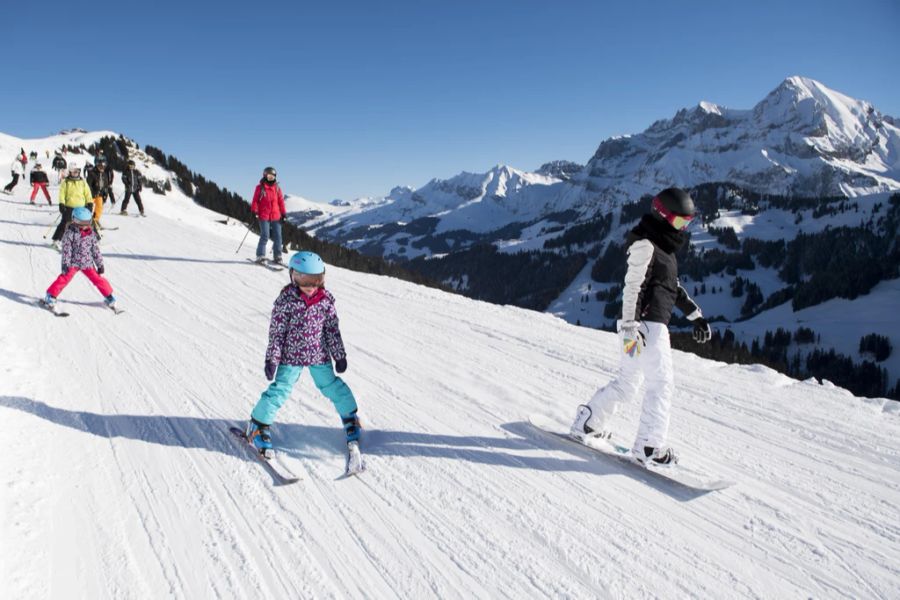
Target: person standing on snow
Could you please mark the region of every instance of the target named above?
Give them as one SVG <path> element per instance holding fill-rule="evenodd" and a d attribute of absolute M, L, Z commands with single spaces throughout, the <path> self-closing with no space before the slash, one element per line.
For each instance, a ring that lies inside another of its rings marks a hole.
<path fill-rule="evenodd" d="M 32 192 L 29 203 L 34 204 L 38 191 L 42 191 L 47 201 L 48 205 L 52 205 L 51 197 L 47 188 L 49 181 L 47 174 L 42 170 L 42 164 L 37 163 L 31 173 L 29 180 L 32 185 Z"/>
<path fill-rule="evenodd" d="M 110 166 L 108 160 L 103 153 L 99 153 L 95 159 L 95 166 L 102 163 L 105 167 L 105 173 L 107 181 L 107 196 L 114 207 L 116 202 L 113 191 L 113 185 L 115 172 Z"/>
<path fill-rule="evenodd" d="M 288 398 L 304 367 L 308 368 L 316 386 L 333 404 L 342 420 L 351 457 L 358 457 L 359 421 L 357 415 L 357 404 L 350 388 L 335 372 L 342 373 L 347 369 L 346 353 L 339 328 L 334 296 L 324 289 L 325 263 L 317 254 L 305 250 L 295 254 L 289 262 L 290 284 L 284 287 L 275 302 L 272 312 L 264 370 L 266 378 L 273 382 L 262 394 L 253 411 L 245 432 L 247 439 L 267 458 L 274 456 L 270 427 L 273 423 L 277 412 Z"/>
<path fill-rule="evenodd" d="M 65 173 L 67 169 L 67 163 L 65 159 L 58 150 L 54 157 L 52 164 L 52 168 L 57 172 L 58 178 L 58 184 L 61 184 L 65 176 Z"/>
<path fill-rule="evenodd" d="M 17 156 L 13 161 L 11 165 L 11 172 L 12 180 L 5 186 L 3 191 L 8 194 L 10 194 L 17 184 L 19 180 L 20 176 L 24 179 L 25 170 L 22 162 L 21 161 L 21 156 Z"/>
<path fill-rule="evenodd" d="M 693 200 L 684 190 L 669 187 L 652 199 L 650 214 L 644 215 L 638 225 L 628 233 L 626 240 L 628 266 L 624 281 L 622 318 L 616 323 L 623 352 L 616 378 L 598 391 L 586 405 L 580 405 L 570 432 L 573 438 L 583 441 L 591 438 L 606 439 L 611 438 L 610 421 L 620 403 L 633 400 L 638 394 L 642 381 L 647 381 L 639 428 L 632 450 L 634 457 L 642 463 L 667 464 L 678 462 L 675 452 L 666 445 L 674 380 L 668 325 L 673 307 L 677 307 L 694 325 L 693 337 L 699 343 L 706 343 L 711 337 L 711 329 L 701 311 L 678 281 L 676 252 L 686 241 L 684 231 L 693 218 L 695 211 Z"/>
<path fill-rule="evenodd" d="M 96 235 L 92 227 L 92 211 L 86 207 L 78 207 L 72 213 L 72 220 L 67 226 L 63 236 L 61 258 L 61 273 L 47 290 L 42 303 L 51 309 L 55 304 L 59 295 L 77 273 L 81 271 L 101 293 L 107 306 L 115 309 L 115 299 L 111 285 L 103 276 L 104 266 Z"/>
<path fill-rule="evenodd" d="M 108 195 L 109 185 L 109 180 L 106 171 L 106 163 L 102 161 L 98 161 L 93 168 L 88 171 L 86 178 L 87 183 L 90 187 L 91 194 L 93 198 L 93 206 L 94 222 L 96 226 L 102 229 L 100 221 L 103 211 L 103 205 Z"/>
<path fill-rule="evenodd" d="M 276 181 L 277 173 L 273 167 L 265 167 L 260 183 L 256 186 L 251 204 L 251 210 L 258 220 L 260 229 L 260 238 L 257 248 L 256 261 L 260 263 L 265 262 L 266 248 L 271 233 L 273 243 L 273 261 L 282 265 L 282 233 L 281 226 L 286 214 L 283 192 Z"/>
<path fill-rule="evenodd" d="M 59 191 L 59 209 L 62 216 L 61 221 L 54 233 L 52 238 L 54 247 L 59 248 L 59 243 L 65 231 L 67 224 L 71 221 L 73 211 L 77 208 L 83 207 L 93 210 L 93 203 L 90 188 L 81 176 L 81 168 L 73 162 L 69 166 L 68 176 L 61 185 Z"/>
<path fill-rule="evenodd" d="M 132 194 L 138 207 L 141 216 L 145 216 L 144 209 L 140 195 L 142 188 L 142 177 L 139 171 L 135 169 L 135 164 L 134 160 L 128 160 L 126 169 L 122 174 L 122 181 L 125 187 L 125 194 L 120 213 L 122 215 L 127 215 L 127 207 Z"/>

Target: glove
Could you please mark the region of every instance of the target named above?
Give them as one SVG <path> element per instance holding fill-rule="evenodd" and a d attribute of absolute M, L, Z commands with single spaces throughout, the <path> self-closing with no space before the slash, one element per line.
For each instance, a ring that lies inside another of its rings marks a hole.
<path fill-rule="evenodd" d="M 93 203 L 86 203 L 85 206 L 86 209 L 93 211 Z"/>
<path fill-rule="evenodd" d="M 348 367 L 346 358 L 342 358 L 335 361 L 335 369 L 337 373 L 344 373 Z"/>
<path fill-rule="evenodd" d="M 640 355 L 642 349 L 646 346 L 646 342 L 644 334 L 640 329 L 641 322 L 637 321 L 623 321 L 619 327 L 619 331 L 622 335 L 623 343 L 623 350 L 626 355 L 630 357 L 635 357 Z"/>
<path fill-rule="evenodd" d="M 100 266 L 96 271 L 97 273 L 101 275 L 104 274 L 105 269 L 104 266 Z"/>
<path fill-rule="evenodd" d="M 64 204 L 60 204 L 58 205 L 60 214 L 64 214 L 65 212 L 65 206 Z"/>
<path fill-rule="evenodd" d="M 266 361 L 265 364 L 265 370 L 264 370 L 266 378 L 270 381 L 274 380 L 274 379 L 278 364 L 273 361 Z"/>
<path fill-rule="evenodd" d="M 286 219 L 286 216 L 281 214 L 280 221 L 282 224 L 285 223 Z"/>
<path fill-rule="evenodd" d="M 712 333 L 711 328 L 707 320 L 703 317 L 699 317 L 693 321 L 694 326 L 692 335 L 694 340 L 698 343 L 702 344 L 708 342 L 711 338 Z"/>
<path fill-rule="evenodd" d="M 70 269 L 71 268 L 67 265 L 64 264 L 63 263 L 61 272 L 64 276 Z"/>

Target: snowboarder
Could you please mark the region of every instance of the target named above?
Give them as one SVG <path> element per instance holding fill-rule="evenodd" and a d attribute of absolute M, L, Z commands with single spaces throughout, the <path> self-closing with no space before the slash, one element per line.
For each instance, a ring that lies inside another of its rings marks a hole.
<path fill-rule="evenodd" d="M 282 264 L 282 231 L 281 226 L 285 218 L 286 211 L 283 192 L 276 181 L 277 173 L 273 167 L 266 167 L 260 182 L 255 189 L 250 209 L 259 221 L 260 237 L 256 254 L 256 260 L 261 263 L 265 261 L 266 247 L 270 234 L 273 242 L 273 263 Z"/>
<path fill-rule="evenodd" d="M 596 392 L 588 404 L 579 406 L 570 432 L 573 437 L 583 441 L 589 438 L 607 439 L 611 437 L 610 421 L 620 403 L 633 400 L 638 394 L 642 381 L 647 381 L 638 432 L 631 452 L 639 462 L 665 464 L 677 462 L 675 451 L 666 445 L 674 380 L 668 325 L 674 305 L 693 323 L 693 338 L 701 344 L 711 339 L 711 329 L 701 311 L 678 281 L 676 252 L 686 241 L 684 231 L 693 218 L 695 211 L 693 200 L 684 190 L 669 187 L 652 199 L 651 209 L 627 235 L 627 270 L 624 283 L 622 317 L 616 324 L 623 352 L 618 372 L 614 380 Z"/>
<path fill-rule="evenodd" d="M 19 180 L 20 176 L 24 179 L 25 170 L 20 155 L 14 159 L 11 165 L 11 173 L 12 179 L 4 188 L 4 192 L 8 194 L 12 192 Z"/>
<path fill-rule="evenodd" d="M 102 161 L 98 161 L 93 168 L 89 169 L 86 180 L 90 188 L 91 194 L 93 198 L 93 206 L 94 222 L 96 226 L 101 228 L 100 221 L 103 211 L 103 205 L 108 195 L 110 185 L 108 176 L 106 172 L 106 163 Z"/>
<path fill-rule="evenodd" d="M 52 164 L 52 168 L 56 171 L 58 175 L 58 179 L 57 183 L 61 184 L 65 176 L 67 168 L 67 163 L 65 159 L 58 150 L 54 157 Z"/>
<path fill-rule="evenodd" d="M 142 177 L 139 171 L 135 169 L 135 164 L 134 160 L 128 160 L 126 169 L 122 174 L 122 181 L 125 187 L 125 194 L 120 213 L 122 215 L 127 215 L 127 207 L 130 199 L 133 195 L 141 216 L 145 216 L 144 209 L 140 195 L 142 188 Z"/>
<path fill-rule="evenodd" d="M 73 162 L 69 164 L 68 176 L 61 185 L 59 191 L 59 210 L 62 216 L 61 221 L 54 233 L 52 238 L 54 247 L 59 248 L 59 243 L 65 231 L 67 224 L 72 220 L 72 213 L 76 208 L 85 207 L 92 211 L 93 203 L 90 188 L 81 176 L 81 168 Z"/>
<path fill-rule="evenodd" d="M 92 227 L 92 211 L 83 205 L 72 210 L 72 220 L 67 226 L 63 237 L 61 259 L 62 264 L 61 273 L 45 292 L 44 304 L 51 309 L 55 306 L 58 296 L 80 270 L 85 275 L 104 297 L 105 304 L 109 307 L 115 309 L 115 299 L 111 285 L 103 276 L 104 266 L 97 239 Z"/>
<path fill-rule="evenodd" d="M 48 205 L 52 205 L 51 197 L 47 188 L 49 181 L 47 174 L 42 170 L 42 165 L 39 163 L 34 166 L 34 168 L 30 174 L 30 182 L 32 185 L 32 191 L 29 203 L 34 204 L 38 191 L 42 191 L 47 201 Z"/>
<path fill-rule="evenodd" d="M 357 415 L 357 404 L 349 387 L 335 372 L 342 373 L 347 369 L 346 353 L 340 332 L 334 297 L 324 287 L 325 262 L 316 254 L 304 250 L 293 255 L 289 263 L 290 283 L 282 289 L 274 304 L 270 325 L 264 372 L 267 379 L 273 382 L 262 394 L 252 413 L 245 434 L 262 455 L 269 458 L 274 454 L 270 428 L 278 410 L 288 398 L 304 367 L 308 368 L 316 386 L 333 404 L 342 420 L 351 460 L 359 457 L 359 421 Z"/>

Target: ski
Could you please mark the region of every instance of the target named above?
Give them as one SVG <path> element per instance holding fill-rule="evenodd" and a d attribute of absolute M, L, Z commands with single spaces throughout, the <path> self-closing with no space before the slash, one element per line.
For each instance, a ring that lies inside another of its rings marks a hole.
<path fill-rule="evenodd" d="M 66 317 L 70 316 L 70 313 L 61 311 L 59 311 L 55 305 L 50 305 L 46 303 L 43 299 L 38 299 L 38 306 L 50 312 L 57 317 Z"/>
<path fill-rule="evenodd" d="M 252 263 L 265 268 L 269 270 L 274 272 L 278 272 L 284 270 L 284 266 L 275 266 L 278 264 L 269 261 L 259 262 L 254 259 L 247 258 L 248 261 Z"/>
<path fill-rule="evenodd" d="M 107 309 L 108 308 L 113 311 L 115 315 L 119 315 L 125 312 L 125 310 L 112 306 L 107 305 Z"/>
<path fill-rule="evenodd" d="M 119 227 L 108 227 L 102 226 L 98 228 L 102 231 L 115 231 L 119 229 Z"/>
<path fill-rule="evenodd" d="M 243 430 L 235 426 L 230 426 L 229 430 L 233 437 L 240 442 L 242 447 L 261 463 L 267 472 L 272 478 L 275 486 L 280 486 L 289 485 L 300 481 L 300 478 L 291 473 L 277 458 L 277 453 L 275 459 L 267 459 L 259 453 L 258 449 L 248 440 Z"/>
<path fill-rule="evenodd" d="M 529 423 L 539 431 L 554 438 L 593 452 L 600 455 L 616 459 L 622 463 L 639 469 L 643 472 L 656 476 L 692 489 L 703 491 L 716 491 L 732 486 L 735 482 L 722 479 L 713 479 L 699 472 L 681 464 L 669 465 L 645 465 L 633 457 L 630 449 L 607 440 L 589 440 L 582 442 L 570 436 L 567 428 L 542 415 L 535 414 L 528 417 Z"/>

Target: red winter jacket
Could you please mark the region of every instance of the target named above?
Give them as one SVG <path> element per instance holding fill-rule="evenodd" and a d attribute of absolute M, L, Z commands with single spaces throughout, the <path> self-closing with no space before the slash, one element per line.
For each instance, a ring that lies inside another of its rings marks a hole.
<path fill-rule="evenodd" d="M 261 183 L 256 186 L 251 205 L 251 211 L 258 216 L 259 220 L 268 221 L 278 221 L 286 212 L 283 193 L 277 183 Z"/>

